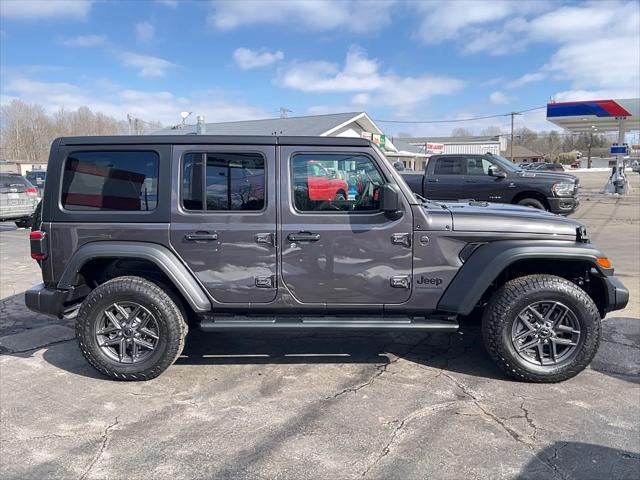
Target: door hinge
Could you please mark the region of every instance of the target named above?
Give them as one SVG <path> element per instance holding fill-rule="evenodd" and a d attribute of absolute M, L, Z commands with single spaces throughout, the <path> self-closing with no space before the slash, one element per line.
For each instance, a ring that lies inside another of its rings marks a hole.
<path fill-rule="evenodd" d="M 410 287 L 410 276 L 408 275 L 398 275 L 400 276 L 395 276 L 391 277 L 390 282 L 391 287 L 394 288 L 398 288 L 409 289 Z"/>
<path fill-rule="evenodd" d="M 255 238 L 255 242 L 259 244 L 274 245 L 274 234 L 270 233 L 257 233 L 254 238 Z"/>
<path fill-rule="evenodd" d="M 394 233 L 391 238 L 391 239 L 392 244 L 398 245 L 402 245 L 406 247 L 410 247 L 411 245 L 411 238 L 409 233 Z"/>
<path fill-rule="evenodd" d="M 255 286 L 259 288 L 273 288 L 275 284 L 275 276 L 273 275 L 271 276 L 266 276 L 256 277 L 255 280 Z"/>

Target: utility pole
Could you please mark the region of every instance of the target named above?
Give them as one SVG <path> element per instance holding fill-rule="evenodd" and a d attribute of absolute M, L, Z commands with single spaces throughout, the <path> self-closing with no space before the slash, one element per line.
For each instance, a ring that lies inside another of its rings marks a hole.
<path fill-rule="evenodd" d="M 511 124 L 510 145 L 510 159 L 513 163 L 514 159 L 513 154 L 514 132 L 514 116 L 516 115 L 520 115 L 520 113 L 516 112 L 510 112 L 511 120 Z"/>

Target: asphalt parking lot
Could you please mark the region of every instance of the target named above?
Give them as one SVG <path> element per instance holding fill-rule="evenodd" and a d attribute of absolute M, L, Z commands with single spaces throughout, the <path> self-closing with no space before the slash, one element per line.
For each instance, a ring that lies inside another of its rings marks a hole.
<path fill-rule="evenodd" d="M 71 323 L 33 314 L 23 306 L 22 291 L 39 280 L 39 268 L 28 257 L 27 231 L 0 224 L 0 473 L 3 479 L 270 478 L 295 479 L 394 478 L 435 478 L 638 479 L 640 468 L 640 175 L 629 174 L 635 193 L 625 197 L 598 195 L 607 173 L 581 173 L 583 199 L 575 215 L 587 225 L 593 242 L 602 247 L 613 261 L 618 275 L 632 292 L 629 306 L 604 319 L 602 345 L 592 365 L 577 377 L 554 386 L 513 382 L 502 375 L 483 350 L 477 324 L 470 322 L 457 334 L 405 334 L 354 332 L 347 334 L 214 334 L 190 333 L 183 357 L 159 378 L 145 383 L 110 382 L 90 368 L 77 349 Z"/>

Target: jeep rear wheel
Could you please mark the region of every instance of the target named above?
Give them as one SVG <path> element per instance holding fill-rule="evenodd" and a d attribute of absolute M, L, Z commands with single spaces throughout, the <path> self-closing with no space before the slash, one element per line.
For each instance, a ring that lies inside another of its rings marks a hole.
<path fill-rule="evenodd" d="M 183 312 L 169 294 L 158 285 L 146 279 L 133 276 L 122 276 L 104 283 L 92 291 L 82 304 L 78 313 L 76 325 L 76 333 L 82 353 L 92 366 L 105 375 L 120 380 L 147 380 L 157 377 L 175 361 L 183 349 L 187 328 Z"/>
<path fill-rule="evenodd" d="M 558 382 L 573 377 L 590 363 L 597 351 L 600 337 L 600 317 L 597 307 L 587 293 L 571 282 L 563 278 L 550 275 L 530 275 L 509 281 L 496 292 L 490 300 L 484 313 L 482 325 L 484 343 L 490 355 L 502 370 L 514 378 L 534 382 Z"/>

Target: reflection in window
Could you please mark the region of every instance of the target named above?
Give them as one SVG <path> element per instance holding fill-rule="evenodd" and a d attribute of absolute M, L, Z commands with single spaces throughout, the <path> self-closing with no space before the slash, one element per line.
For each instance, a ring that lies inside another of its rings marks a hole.
<path fill-rule="evenodd" d="M 184 156 L 183 166 L 182 195 L 183 207 L 189 210 L 236 211 L 255 211 L 264 209 L 265 199 L 265 171 L 264 158 L 258 153 L 189 153 Z M 204 172 L 203 179 L 203 165 L 206 165 Z"/>
<path fill-rule="evenodd" d="M 382 177 L 369 157 L 362 155 L 338 154 L 301 154 L 293 157 L 292 164 L 292 183 L 294 204 L 297 210 L 305 212 L 326 211 L 330 212 L 373 211 L 379 210 L 378 190 L 383 181 Z"/>

